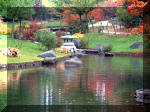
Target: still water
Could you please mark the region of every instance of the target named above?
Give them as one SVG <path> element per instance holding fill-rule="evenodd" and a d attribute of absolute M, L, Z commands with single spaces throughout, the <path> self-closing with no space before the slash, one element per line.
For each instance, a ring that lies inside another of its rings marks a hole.
<path fill-rule="evenodd" d="M 64 62 L 61 62 L 54 66 L 49 66 L 34 68 L 25 69 L 17 70 L 13 70 L 0 72 L 0 84 L 3 86 L 0 86 L 0 99 L 1 97 L 0 103 L 3 104 L 7 101 L 7 105 L 134 105 L 136 102 L 134 97 L 134 93 L 136 89 L 142 88 L 143 84 L 142 78 L 143 72 L 143 62 L 142 58 L 128 57 L 111 57 L 105 58 L 107 57 L 93 56 L 85 56 L 81 58 L 83 65 L 80 67 L 71 67 L 65 66 Z M 7 91 L 7 100 L 6 97 L 6 89 Z"/>

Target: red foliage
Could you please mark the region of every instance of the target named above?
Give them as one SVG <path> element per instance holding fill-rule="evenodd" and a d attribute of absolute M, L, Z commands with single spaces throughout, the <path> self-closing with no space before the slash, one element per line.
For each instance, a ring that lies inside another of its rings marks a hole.
<path fill-rule="evenodd" d="M 138 16 L 139 15 L 143 14 L 143 10 L 144 6 L 146 6 L 148 2 L 145 2 L 137 0 L 128 0 L 125 2 L 128 2 L 133 3 L 131 5 L 127 7 L 127 12 L 132 15 L 134 14 Z"/>
<path fill-rule="evenodd" d="M 137 50 L 134 54 L 136 56 L 138 56 L 142 54 L 142 51 L 141 50 Z"/>
<path fill-rule="evenodd" d="M 140 22 L 139 27 L 130 28 L 126 28 L 126 32 L 128 33 L 135 34 L 133 35 L 138 34 L 143 34 L 143 23 L 141 23 Z"/>
<path fill-rule="evenodd" d="M 59 38 L 64 35 L 65 35 L 65 32 L 61 31 L 57 31 L 55 34 L 57 39 L 57 47 L 60 47 L 62 45 L 63 41 L 63 39 Z"/>
<path fill-rule="evenodd" d="M 103 13 L 103 9 L 99 8 L 97 8 L 88 13 L 89 18 L 91 18 L 95 20 L 95 22 L 99 21 L 100 19 L 101 17 L 102 19 Z"/>
<path fill-rule="evenodd" d="M 118 0 L 117 2 L 117 6 L 122 6 L 124 4 L 124 0 Z"/>
<path fill-rule="evenodd" d="M 43 24 L 38 24 L 38 19 L 36 18 L 28 25 L 22 26 L 22 31 L 21 31 L 23 35 L 23 38 L 21 39 L 25 40 L 29 40 L 35 38 L 34 36 L 34 32 L 36 32 L 38 30 L 43 28 L 43 26 L 42 28 Z"/>
<path fill-rule="evenodd" d="M 71 9 L 73 10 L 70 10 L 64 8 L 64 12 L 62 13 L 57 12 L 58 15 L 56 15 L 60 17 L 60 16 L 64 17 L 64 19 L 60 19 L 60 22 L 66 22 L 68 26 L 69 24 L 70 26 L 71 21 L 79 19 L 79 15 L 77 14 L 72 14 L 71 12 L 75 10 Z"/>
<path fill-rule="evenodd" d="M 74 8 L 70 9 L 67 9 L 65 6 L 64 8 L 64 12 L 62 13 L 57 12 L 58 15 L 56 16 L 60 17 L 60 16 L 65 18 L 63 19 L 61 19 L 60 22 L 66 22 L 69 26 L 73 20 L 79 20 L 80 19 L 79 15 L 75 13 L 75 10 Z M 103 9 L 99 8 L 97 8 L 93 10 L 88 13 L 88 18 L 91 18 L 95 20 L 96 21 L 98 21 L 101 17 L 102 19 L 103 13 Z M 85 18 L 85 15 L 82 15 L 82 18 Z M 74 13 L 72 13 L 73 11 Z"/>

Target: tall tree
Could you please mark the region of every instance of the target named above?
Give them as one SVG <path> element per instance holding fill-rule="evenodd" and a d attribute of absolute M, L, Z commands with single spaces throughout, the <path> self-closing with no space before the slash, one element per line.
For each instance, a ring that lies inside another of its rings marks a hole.
<path fill-rule="evenodd" d="M 98 4 L 98 0 L 61 0 L 59 1 L 63 2 L 63 6 L 66 7 L 64 8 L 70 10 L 70 13 L 73 14 L 78 14 L 79 16 L 81 27 L 83 32 L 85 33 L 88 32 L 88 13 L 94 9 L 96 8 L 94 7 L 93 7 L 97 2 Z M 84 28 L 85 30 L 84 32 L 83 30 Z M 86 27 L 83 27 L 84 26 Z"/>
<path fill-rule="evenodd" d="M 20 20 L 20 25 L 21 25 L 21 21 L 24 17 L 30 13 L 30 11 L 25 9 L 25 8 L 29 7 L 33 7 L 34 5 L 34 1 L 32 0 L 1 0 L 0 3 L 0 16 L 1 14 L 4 18 L 8 18 L 12 20 L 12 36 L 14 39 L 14 30 L 15 22 L 16 18 L 18 20 Z M 19 27 L 21 28 L 21 26 Z"/>

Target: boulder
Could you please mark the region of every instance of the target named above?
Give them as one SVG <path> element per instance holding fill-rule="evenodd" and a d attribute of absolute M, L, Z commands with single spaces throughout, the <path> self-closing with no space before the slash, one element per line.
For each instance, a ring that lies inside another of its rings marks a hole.
<path fill-rule="evenodd" d="M 52 64 L 56 63 L 56 57 L 45 57 L 44 59 L 44 63 Z"/>
<path fill-rule="evenodd" d="M 73 57 L 75 58 L 72 58 L 68 60 L 65 61 L 65 65 L 70 65 L 68 66 L 72 65 L 76 65 L 77 66 L 82 65 L 82 61 L 77 57 Z"/>
<path fill-rule="evenodd" d="M 39 42 L 35 41 L 33 42 L 36 44 L 41 44 Z"/>
<path fill-rule="evenodd" d="M 52 50 L 44 52 L 43 53 L 37 56 L 38 57 L 44 58 L 49 57 L 56 57 L 56 55 L 54 51 Z"/>
<path fill-rule="evenodd" d="M 114 56 L 114 54 L 107 52 L 105 52 L 105 57 L 110 57 Z"/>
<path fill-rule="evenodd" d="M 80 58 L 81 57 L 87 55 L 85 54 L 80 52 L 76 52 L 75 55 L 76 56 Z"/>
<path fill-rule="evenodd" d="M 21 33 L 20 33 L 16 35 L 17 40 L 18 39 L 22 39 L 23 38 L 23 34 Z"/>
<path fill-rule="evenodd" d="M 129 47 L 132 49 L 136 49 L 141 47 L 142 43 L 141 41 L 138 41 L 134 43 Z"/>
<path fill-rule="evenodd" d="M 74 55 L 78 57 L 82 57 L 82 56 L 86 55 L 84 50 L 80 49 L 78 49 L 75 53 Z"/>

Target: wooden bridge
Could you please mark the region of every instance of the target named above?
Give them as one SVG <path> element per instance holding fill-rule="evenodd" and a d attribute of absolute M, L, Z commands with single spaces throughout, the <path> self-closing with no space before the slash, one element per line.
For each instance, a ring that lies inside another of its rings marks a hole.
<path fill-rule="evenodd" d="M 48 26 L 50 27 L 46 27 L 48 28 L 52 31 L 54 32 L 59 30 L 64 31 L 66 31 L 68 27 L 69 26 Z"/>

